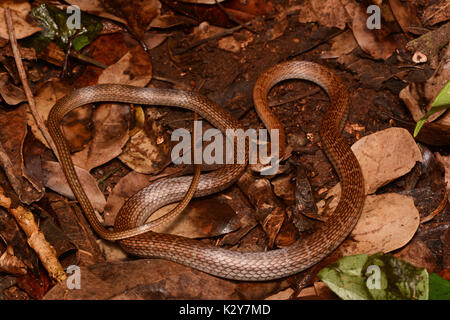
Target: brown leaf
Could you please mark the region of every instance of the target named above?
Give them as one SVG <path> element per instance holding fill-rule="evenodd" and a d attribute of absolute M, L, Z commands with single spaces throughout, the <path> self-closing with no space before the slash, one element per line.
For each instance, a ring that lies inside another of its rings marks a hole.
<path fill-rule="evenodd" d="M 27 100 L 24 92 L 22 88 L 16 86 L 11 82 L 9 77 L 6 73 L 2 73 L 1 75 L 0 73 L 0 94 L 7 104 L 12 105 L 16 105 Z"/>
<path fill-rule="evenodd" d="M 45 186 L 69 198 L 73 199 L 75 198 L 71 189 L 67 182 L 63 172 L 59 163 L 50 161 L 44 161 L 42 166 L 44 175 L 43 177 Z M 100 190 L 94 177 L 87 171 L 81 168 L 75 167 L 77 174 L 84 189 L 93 206 L 97 211 L 102 212 L 106 202 L 104 195 Z"/>
<path fill-rule="evenodd" d="M 126 20 L 111 13 L 107 11 L 103 5 L 102 0 L 67 0 L 66 2 L 72 5 L 77 5 L 82 11 L 98 16 L 113 20 L 121 23 L 126 24 Z"/>
<path fill-rule="evenodd" d="M 46 295 L 44 299 L 167 299 L 260 299 L 285 288 L 287 284 L 283 281 L 268 281 L 261 283 L 225 280 L 181 265 L 173 262 L 157 259 L 142 259 L 133 261 L 105 263 L 87 267 L 81 267 L 80 273 L 81 277 L 81 290 L 67 290 L 66 284 L 54 286 Z"/>
<path fill-rule="evenodd" d="M 417 16 L 417 11 L 415 6 L 415 2 L 408 0 L 409 1 L 401 0 L 403 1 L 397 0 L 388 0 L 391 7 L 392 11 L 400 26 L 405 33 L 410 32 L 414 34 L 422 34 L 422 25 L 420 21 Z"/>
<path fill-rule="evenodd" d="M 122 162 L 132 169 L 140 173 L 144 173 L 148 174 L 157 172 L 166 166 L 170 161 L 170 139 L 164 128 L 157 122 L 147 119 L 146 121 L 144 130 L 141 130 L 134 134 L 128 142 L 119 157 Z"/>
<path fill-rule="evenodd" d="M 345 240 L 337 250 L 342 253 L 343 256 L 363 253 L 370 254 L 381 252 L 386 253 L 402 247 L 409 242 L 416 232 L 420 222 L 419 212 L 414 205 L 414 201 L 411 197 L 393 193 L 369 196 L 367 196 L 363 211 L 357 224 L 347 240 Z"/>
<path fill-rule="evenodd" d="M 79 249 L 77 253 L 77 265 L 90 265 L 100 263 L 105 261 L 101 253 L 97 241 L 97 239 L 94 235 L 91 227 L 85 218 L 78 206 L 70 204 L 67 199 L 53 193 L 48 193 L 48 198 L 43 198 L 46 200 L 45 209 L 52 214 L 58 222 L 59 227 L 76 246 Z"/>
<path fill-rule="evenodd" d="M 158 0 L 143 0 L 136 2 L 131 6 L 127 0 L 102 0 L 103 6 L 116 15 L 123 18 L 127 21 L 127 24 L 133 32 L 138 38 L 142 39 L 144 34 L 148 29 L 151 22 L 154 18 L 160 14 L 161 4 Z"/>
<path fill-rule="evenodd" d="M 125 55 L 121 57 L 119 61 L 110 66 L 102 72 L 98 79 L 98 84 L 113 83 L 133 85 L 141 87 L 145 87 L 152 78 L 152 68 L 149 56 L 142 48 L 141 46 L 135 46 L 128 51 Z"/>
<path fill-rule="evenodd" d="M 316 22 L 323 26 L 330 27 L 336 27 L 340 29 L 345 29 L 347 23 L 351 22 L 350 14 L 349 16 L 344 6 L 342 5 L 340 0 L 329 0 L 321 1 L 309 0 L 305 0 L 299 10 L 299 22 L 302 23 Z"/>
<path fill-rule="evenodd" d="M 413 238 L 413 239 L 408 245 L 403 248 L 398 252 L 393 255 L 398 258 L 409 262 L 413 265 L 420 268 L 426 268 L 430 274 L 437 271 L 437 264 L 436 260 L 431 251 L 426 245 L 423 241 L 417 238 Z"/>
<path fill-rule="evenodd" d="M 392 55 L 397 46 L 395 41 L 391 37 L 387 37 L 383 39 L 379 39 L 374 31 L 368 29 L 366 24 L 368 16 L 362 5 L 354 9 L 354 13 L 352 21 L 352 28 L 353 34 L 361 49 L 371 55 L 373 58 L 386 60 Z"/>
<path fill-rule="evenodd" d="M 15 109 L 8 111 L 0 108 L 0 135 L 1 139 L 0 144 L 0 163 L 5 171 L 12 186 L 20 199 L 24 203 L 29 204 L 40 199 L 44 193 L 44 188 L 39 188 L 39 182 L 35 183 L 28 179 L 23 171 L 23 146 L 27 131 L 25 116 L 25 107 L 22 105 Z"/>
<path fill-rule="evenodd" d="M 449 0 L 441 0 L 436 3 L 428 6 L 424 11 L 422 16 L 424 24 L 431 26 L 432 26 L 438 23 L 450 20 L 450 2 L 447 1 Z"/>
<path fill-rule="evenodd" d="M 115 104 L 102 104 L 93 111 L 92 118 L 92 128 L 93 138 L 82 150 L 72 155 L 72 159 L 75 165 L 88 171 L 105 163 L 116 157 L 122 152 L 122 148 L 128 140 L 130 111 L 127 106 Z"/>
<path fill-rule="evenodd" d="M 0 37 L 5 39 L 9 39 L 9 37 L 5 19 L 5 12 L 4 8 L 9 7 L 11 11 L 11 15 L 15 31 L 15 35 L 17 39 L 22 39 L 42 30 L 37 24 L 30 23 L 30 20 L 26 18 L 28 14 L 31 9 L 31 6 L 28 1 L 24 0 L 3 0 L 0 4 Z"/>

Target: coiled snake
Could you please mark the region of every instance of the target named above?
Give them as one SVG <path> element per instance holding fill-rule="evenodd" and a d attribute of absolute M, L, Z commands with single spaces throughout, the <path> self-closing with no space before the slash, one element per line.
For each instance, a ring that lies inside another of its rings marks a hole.
<path fill-rule="evenodd" d="M 176 90 L 148 88 L 140 88 L 124 85 L 106 84 L 87 87 L 77 90 L 58 101 L 50 112 L 47 124 L 51 135 L 54 140 L 62 167 L 70 186 L 94 229 L 101 237 L 111 240 L 123 239 L 119 242 L 127 252 L 140 257 L 156 257 L 170 260 L 220 277 L 238 280 L 260 281 L 280 278 L 297 273 L 316 264 L 336 248 L 351 232 L 359 218 L 365 199 L 363 176 L 357 160 L 341 133 L 348 113 L 348 96 L 347 89 L 339 79 L 327 69 L 315 63 L 303 61 L 292 61 L 279 64 L 264 72 L 257 81 L 253 92 L 255 107 L 266 128 L 279 130 L 279 155 L 284 154 L 285 138 L 283 127 L 268 106 L 267 95 L 272 86 L 285 79 L 304 79 L 318 84 L 328 93 L 331 104 L 323 118 L 320 133 L 321 141 L 327 155 L 337 172 L 341 181 L 342 190 L 340 200 L 333 214 L 321 230 L 285 248 L 262 252 L 241 252 L 229 250 L 179 236 L 151 232 L 141 233 L 148 230 L 143 225 L 151 213 L 163 206 L 183 199 L 191 181 L 191 177 L 176 177 L 154 183 L 143 189 L 129 199 L 121 209 L 115 221 L 114 232 L 102 227 L 76 175 L 66 141 L 60 129 L 60 122 L 68 112 L 80 106 L 93 102 L 108 101 L 139 104 L 172 106 L 193 110 L 224 133 L 226 129 L 238 129 L 242 126 L 226 111 L 200 94 Z M 218 192 L 230 186 L 242 173 L 247 164 L 224 165 L 214 172 L 202 174 L 194 196 L 199 197 Z"/>

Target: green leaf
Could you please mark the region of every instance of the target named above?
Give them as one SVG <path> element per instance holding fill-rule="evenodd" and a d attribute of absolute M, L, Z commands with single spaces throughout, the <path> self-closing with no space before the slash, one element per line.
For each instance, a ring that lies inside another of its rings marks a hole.
<path fill-rule="evenodd" d="M 448 281 L 442 278 L 435 273 L 429 275 L 429 285 L 430 291 L 429 296 L 429 300 L 450 300 L 450 281 Z"/>
<path fill-rule="evenodd" d="M 364 254 L 360 255 L 355 255 L 342 258 L 335 263 L 323 269 L 318 273 L 318 277 L 334 292 L 343 299 L 350 300 L 380 300 L 419 299 L 424 300 L 428 299 L 428 272 L 424 269 L 416 268 L 407 262 L 396 258 L 389 254 L 375 254 L 370 256 Z"/>
<path fill-rule="evenodd" d="M 414 133 L 414 137 L 416 137 L 424 124 L 431 115 L 445 109 L 450 108 L 450 81 L 448 81 L 444 87 L 437 96 L 433 102 L 430 109 L 425 115 L 425 116 L 418 121 L 415 128 Z"/>
<path fill-rule="evenodd" d="M 91 42 L 98 36 L 102 29 L 102 25 L 101 21 L 94 17 L 84 13 L 80 13 L 80 27 L 79 29 L 68 27 L 68 20 L 73 21 L 72 16 L 54 6 L 47 4 L 43 4 L 38 7 L 33 8 L 30 14 L 40 25 L 44 30 L 27 39 L 26 44 L 40 52 L 48 45 L 50 41 L 55 41 L 61 47 L 66 49 L 71 38 L 73 38 L 72 45 L 73 49 L 78 51 Z"/>

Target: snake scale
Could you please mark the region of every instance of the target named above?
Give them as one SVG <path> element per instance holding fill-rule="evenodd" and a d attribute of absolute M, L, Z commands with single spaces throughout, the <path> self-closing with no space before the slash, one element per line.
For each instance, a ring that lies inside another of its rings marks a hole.
<path fill-rule="evenodd" d="M 315 233 L 284 248 L 261 252 L 239 252 L 203 243 L 196 240 L 174 235 L 146 232 L 145 221 L 153 212 L 164 205 L 182 200 L 192 180 L 189 176 L 176 177 L 154 183 L 141 190 L 127 201 L 118 214 L 113 231 L 107 229 L 98 221 L 95 212 L 82 187 L 75 172 L 66 141 L 60 127 L 62 120 L 67 113 L 80 106 L 95 102 L 117 102 L 178 107 L 194 111 L 224 133 L 226 129 L 239 129 L 242 125 L 226 111 L 205 97 L 197 93 L 166 89 L 146 88 L 112 84 L 105 84 L 82 88 L 74 91 L 57 102 L 50 112 L 47 124 L 51 135 L 56 145 L 59 159 L 68 182 L 94 230 L 102 237 L 109 240 L 119 240 L 120 244 L 127 252 L 140 257 L 153 257 L 167 259 L 220 277 L 237 280 L 260 281 L 285 277 L 299 272 L 317 263 L 334 250 L 351 232 L 358 220 L 365 200 L 363 176 L 358 162 L 345 139 L 340 135 L 348 113 L 348 91 L 339 78 L 324 67 L 314 63 L 305 61 L 289 61 L 274 66 L 262 74 L 255 84 L 253 94 L 255 107 L 266 128 L 279 130 L 279 154 L 283 154 L 285 146 L 285 137 L 282 125 L 270 109 L 267 102 L 267 94 L 274 85 L 286 79 L 302 79 L 316 83 L 326 91 L 330 99 L 330 106 L 323 118 L 320 130 L 321 142 L 325 151 L 341 180 L 342 191 L 338 205 L 324 227 Z M 218 170 L 201 175 L 194 197 L 200 197 L 221 191 L 233 184 L 245 170 L 246 164 L 229 164 L 221 166 Z"/>

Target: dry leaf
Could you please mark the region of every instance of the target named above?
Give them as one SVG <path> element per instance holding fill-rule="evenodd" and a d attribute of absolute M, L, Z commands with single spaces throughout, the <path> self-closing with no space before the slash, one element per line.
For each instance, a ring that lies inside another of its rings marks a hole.
<path fill-rule="evenodd" d="M 447 188 L 447 194 L 449 194 L 450 196 L 450 155 L 446 156 L 443 156 L 438 153 L 435 153 L 437 160 L 442 164 L 445 169 L 445 180 Z M 450 203 L 450 199 L 449 197 L 449 201 Z"/>
<path fill-rule="evenodd" d="M 83 150 L 72 155 L 72 159 L 75 165 L 88 171 L 109 161 L 121 154 L 122 148 L 129 139 L 129 124 L 130 112 L 129 108 L 123 105 L 113 104 L 102 104 L 93 111 L 92 118 L 92 129 L 93 137 Z"/>
<path fill-rule="evenodd" d="M 24 92 L 22 88 L 16 86 L 11 82 L 9 77 L 6 73 L 2 73 L 1 75 L 0 73 L 0 93 L 2 97 L 8 105 L 16 105 L 27 100 L 27 99 Z"/>
<path fill-rule="evenodd" d="M 438 23 L 450 20 L 450 2 L 447 1 L 449 0 L 441 0 L 433 5 L 429 5 L 424 11 L 422 17 L 425 24 L 428 25 L 432 26 Z"/>
<path fill-rule="evenodd" d="M 340 253 L 344 256 L 364 253 L 369 254 L 380 252 L 386 253 L 402 247 L 409 242 L 414 235 L 419 225 L 420 221 L 419 213 L 414 204 L 413 198 L 395 193 L 388 193 L 386 194 L 367 196 L 363 211 L 357 224 L 347 240 L 346 239 L 338 249 Z"/>
<path fill-rule="evenodd" d="M 42 198 L 45 191 L 39 180 L 35 181 L 26 175 L 24 171 L 23 146 L 26 137 L 27 131 L 25 111 L 25 106 L 23 105 L 9 111 L 0 108 L 0 136 L 2 139 L 0 142 L 0 163 L 7 175 L 8 179 L 21 202 L 29 204 Z"/>
<path fill-rule="evenodd" d="M 80 272 L 81 278 L 81 290 L 67 290 L 66 284 L 57 284 L 47 293 L 44 299 L 131 299 L 172 299 L 176 298 L 193 299 L 261 299 L 277 291 L 284 289 L 287 285 L 285 281 L 268 281 L 261 283 L 225 280 L 181 265 L 176 263 L 159 259 L 142 259 L 133 261 L 105 263 L 81 268 Z"/>
<path fill-rule="evenodd" d="M 339 58 L 346 54 L 347 54 L 354 50 L 358 45 L 351 31 L 349 29 L 343 33 L 337 36 L 331 40 L 331 49 L 327 51 L 322 53 L 320 58 L 322 59 Z M 342 60 L 341 58 L 337 61 Z"/>
<path fill-rule="evenodd" d="M 0 7 L 0 37 L 5 39 L 9 39 L 9 37 L 5 19 L 5 12 L 4 7 L 10 7 L 12 20 L 14 27 L 15 35 L 17 39 L 21 39 L 29 36 L 41 30 L 41 28 L 36 25 L 31 24 L 27 18 L 28 13 L 31 9 L 31 6 L 28 1 L 14 0 L 1 1 Z"/>
<path fill-rule="evenodd" d="M 126 24 L 126 20 L 115 15 L 107 11 L 106 10 L 103 5 L 101 0 L 67 0 L 66 2 L 72 5 L 74 5 L 78 6 L 81 10 L 90 14 L 102 17 L 116 21 L 121 23 Z"/>
<path fill-rule="evenodd" d="M 63 172 L 59 163 L 50 161 L 44 161 L 42 164 L 44 176 L 43 178 L 45 186 L 66 197 L 71 199 L 75 199 L 73 192 L 68 184 Z M 81 168 L 75 167 L 76 172 L 85 191 L 95 210 L 102 212 L 106 203 L 106 200 L 103 194 L 99 188 L 95 179 L 89 172 Z"/>
<path fill-rule="evenodd" d="M 152 68 L 149 56 L 144 51 L 141 46 L 136 46 L 131 49 L 118 61 L 104 70 L 98 79 L 98 84 L 104 84 L 108 83 L 134 85 L 140 87 L 145 87 L 152 78 Z"/>
<path fill-rule="evenodd" d="M 132 169 L 140 173 L 146 173 L 146 174 L 158 172 L 160 170 L 170 162 L 170 140 L 164 128 L 155 121 L 147 119 L 144 130 L 142 130 L 133 135 L 126 145 L 122 153 L 119 158 L 122 162 Z"/>
<path fill-rule="evenodd" d="M 422 156 L 420 150 L 411 135 L 406 129 L 400 128 L 389 128 L 362 138 L 352 145 L 352 150 L 356 156 L 363 172 L 365 182 L 366 194 L 374 193 L 378 188 L 387 184 L 391 181 L 407 173 L 413 168 L 417 161 L 422 161 Z"/>
<path fill-rule="evenodd" d="M 390 5 L 393 13 L 397 21 L 402 29 L 405 33 L 410 32 L 416 34 L 422 34 L 421 29 L 422 31 L 422 25 L 420 21 L 417 16 L 417 11 L 415 6 L 415 2 L 410 0 L 409 1 L 401 0 L 403 1 L 397 0 L 389 0 Z"/>
<path fill-rule="evenodd" d="M 326 0 L 322 1 L 310 0 L 306 0 L 300 8 L 299 13 L 299 22 L 302 23 L 316 22 L 323 26 L 330 27 L 336 27 L 340 29 L 345 29 L 347 23 L 351 23 L 351 18 L 350 18 L 340 0 Z"/>
<path fill-rule="evenodd" d="M 371 55 L 373 58 L 387 60 L 393 53 L 397 46 L 394 40 L 392 40 L 388 37 L 384 39 L 378 39 L 374 31 L 367 28 L 367 20 L 368 16 L 365 10 L 361 5 L 354 10 L 352 25 L 353 34 L 361 49 Z"/>

